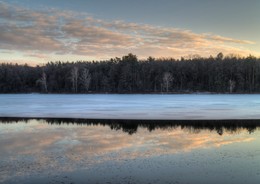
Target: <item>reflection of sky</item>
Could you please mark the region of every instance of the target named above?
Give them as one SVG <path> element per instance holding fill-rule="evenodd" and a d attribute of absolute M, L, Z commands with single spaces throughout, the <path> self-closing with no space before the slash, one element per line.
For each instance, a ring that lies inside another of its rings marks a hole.
<path fill-rule="evenodd" d="M 60 125 L 48 125 L 47 123 L 31 120 L 27 123 L 22 122 L 9 124 L 1 124 L 0 129 L 0 177 L 2 181 L 15 176 L 30 176 L 39 173 L 52 175 L 54 173 L 72 171 L 91 167 L 109 161 L 119 161 L 127 159 L 138 159 L 142 158 L 147 159 L 162 155 L 170 155 L 189 154 L 197 150 L 210 149 L 217 149 L 225 145 L 231 147 L 235 144 L 243 144 L 243 142 L 255 142 L 255 139 L 259 133 L 257 130 L 252 136 L 245 130 L 241 129 L 234 133 L 225 131 L 222 136 L 208 130 L 203 130 L 196 132 L 185 129 L 178 128 L 174 129 L 158 129 L 152 132 L 140 127 L 135 135 L 130 135 L 121 131 L 110 130 L 109 126 Z"/>

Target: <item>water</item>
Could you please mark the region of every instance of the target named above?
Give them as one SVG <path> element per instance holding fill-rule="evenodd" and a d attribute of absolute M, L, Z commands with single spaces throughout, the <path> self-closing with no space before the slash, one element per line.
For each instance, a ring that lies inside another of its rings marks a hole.
<path fill-rule="evenodd" d="M 205 122 L 199 121 L 180 122 L 156 121 L 149 122 L 145 121 L 136 121 L 80 120 L 74 121 L 66 119 L 9 119 L 0 120 L 0 183 L 8 184 L 29 183 L 109 183 L 232 183 L 237 184 L 252 183 L 258 184 L 260 180 L 260 131 L 258 121 Z"/>
<path fill-rule="evenodd" d="M 122 119 L 205 119 L 260 119 L 260 95 L 215 95 L 195 94 L 173 95 L 102 95 L 98 94 L 84 95 L 62 95 L 22 94 L 13 95 L 7 94 L 9 95 L 0 95 L 0 117 L 39 117 L 74 118 Z"/>
<path fill-rule="evenodd" d="M 207 95 L 203 94 L 179 95 L 57 95 L 25 94 L 9 95 L 0 95 L 0 117 L 5 117 L 0 120 L 0 183 L 8 184 L 29 183 L 37 183 L 41 184 L 50 183 L 166 183 L 232 183 L 236 184 L 243 183 L 260 183 L 260 133 L 259 124 L 260 95 Z"/>

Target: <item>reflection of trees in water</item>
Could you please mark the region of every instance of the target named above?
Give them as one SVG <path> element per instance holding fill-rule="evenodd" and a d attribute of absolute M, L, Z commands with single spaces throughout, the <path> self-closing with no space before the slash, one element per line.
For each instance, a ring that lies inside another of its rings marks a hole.
<path fill-rule="evenodd" d="M 131 135 L 137 132 L 139 127 L 141 128 L 145 128 L 151 132 L 157 129 L 167 130 L 179 128 L 184 129 L 192 133 L 200 133 L 200 131 L 205 130 L 216 131 L 221 136 L 225 131 L 231 133 L 238 133 L 242 129 L 246 129 L 249 133 L 253 133 L 260 125 L 260 120 L 107 120 L 103 119 L 99 120 L 95 119 L 71 119 L 49 118 L 43 118 L 39 119 L 35 118 L 0 118 L 0 123 L 18 123 L 22 121 L 27 122 L 33 119 L 50 124 L 60 125 L 65 124 L 73 124 L 91 126 L 109 126 L 113 130 L 121 130 Z"/>

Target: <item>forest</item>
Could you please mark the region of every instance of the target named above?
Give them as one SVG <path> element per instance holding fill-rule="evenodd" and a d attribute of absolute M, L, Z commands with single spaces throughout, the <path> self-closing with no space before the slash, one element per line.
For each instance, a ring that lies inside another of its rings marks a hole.
<path fill-rule="evenodd" d="M 207 58 L 196 56 L 178 59 L 168 58 L 157 58 L 150 57 L 146 59 L 140 59 L 135 55 L 131 53 L 121 58 L 116 57 L 105 61 L 88 61 L 66 62 L 56 61 L 58 62 L 49 62 L 42 66 L 34 66 L 5 63 L 0 64 L 0 93 L 189 93 L 200 92 L 223 93 L 260 93 L 260 59 L 250 55 L 246 57 L 224 56 L 221 52 L 215 57 L 211 56 Z"/>
<path fill-rule="evenodd" d="M 248 133 L 252 133 L 259 128 L 259 120 L 198 120 L 135 120 L 103 119 L 83 119 L 63 118 L 65 119 L 59 118 L 37 118 L 33 120 L 35 120 L 47 123 L 53 125 L 74 125 L 74 124 L 82 126 L 108 126 L 112 130 L 121 130 L 131 135 L 137 132 L 139 128 L 146 128 L 150 132 L 158 129 L 165 130 L 171 130 L 180 128 L 185 129 L 189 132 L 194 133 L 192 134 L 197 134 L 204 130 L 215 131 L 220 135 L 223 135 L 224 132 L 227 132 L 236 134 L 243 129 L 247 129 Z M 12 124 L 22 122 L 28 123 L 28 122 L 33 119 L 29 118 L 18 118 L 11 117 L 7 118 L 0 118 L 0 124 Z"/>

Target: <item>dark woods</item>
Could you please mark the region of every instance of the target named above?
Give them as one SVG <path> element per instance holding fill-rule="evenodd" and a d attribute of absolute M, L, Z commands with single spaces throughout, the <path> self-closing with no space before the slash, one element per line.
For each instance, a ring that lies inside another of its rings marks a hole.
<path fill-rule="evenodd" d="M 33 92 L 52 93 L 149 93 L 174 92 L 178 93 L 201 92 L 234 93 L 260 93 L 260 59 L 252 56 L 241 58 L 231 56 L 225 57 L 220 53 L 215 57 L 205 58 L 197 57 L 183 58 L 179 60 L 171 59 L 157 59 L 150 57 L 146 60 L 139 60 L 135 55 L 130 54 L 121 58 L 117 58 L 106 61 L 94 62 L 50 62 L 43 66 L 32 67 L 27 65 L 0 64 L 0 93 L 29 93 Z"/>
<path fill-rule="evenodd" d="M 165 130 L 173 130 L 179 128 L 184 129 L 190 132 L 195 133 L 199 133 L 203 130 L 208 130 L 213 131 L 222 136 L 225 132 L 234 133 L 238 133 L 243 129 L 247 129 L 248 133 L 252 133 L 259 128 L 259 120 L 115 120 L 109 119 L 111 120 L 101 119 L 59 119 L 51 118 L 41 119 L 36 119 L 36 120 L 43 123 L 47 123 L 52 125 L 75 124 L 82 126 L 108 126 L 111 130 L 122 131 L 131 135 L 138 132 L 138 128 L 144 128 L 151 132 L 158 129 Z M 28 122 L 32 119 L 28 118 L 0 118 L 0 124 L 11 123 Z"/>

